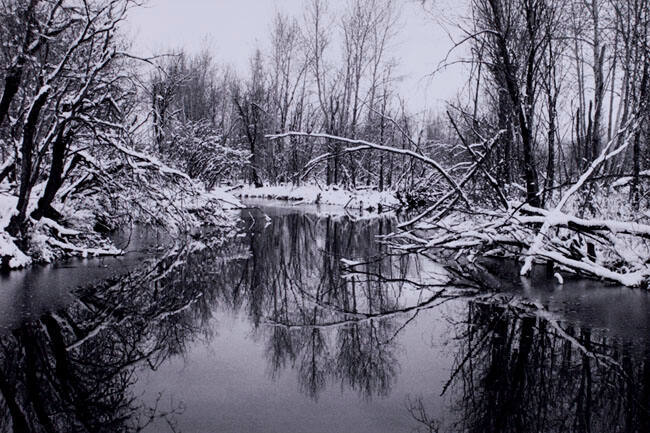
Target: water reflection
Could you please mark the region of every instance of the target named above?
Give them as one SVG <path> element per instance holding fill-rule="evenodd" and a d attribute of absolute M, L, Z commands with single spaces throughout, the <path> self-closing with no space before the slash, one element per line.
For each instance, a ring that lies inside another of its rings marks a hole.
<path fill-rule="evenodd" d="M 421 431 L 490 432 L 644 432 L 650 429 L 650 369 L 648 347 L 641 358 L 631 351 L 629 344 L 594 329 L 563 324 L 533 304 L 499 297 L 489 300 L 469 302 L 465 323 L 459 327 L 459 349 L 456 355 L 455 368 L 443 391 L 451 394 L 453 417 L 427 412 L 425 398 L 411 399 L 409 408 L 413 417 L 421 423 Z"/>
<path fill-rule="evenodd" d="M 346 217 L 322 217 L 295 210 L 267 208 L 242 211 L 241 233 L 232 233 L 222 242 L 190 242 L 126 276 L 75 292 L 74 302 L 51 312 L 25 316 L 22 325 L 0 336 L 0 431 L 160 431 L 164 429 L 192 431 L 274 431 L 305 430 L 509 432 L 522 431 L 574 431 L 578 432 L 647 431 L 650 396 L 650 357 L 646 340 L 627 340 L 580 322 L 566 321 L 518 294 L 488 295 L 477 290 L 474 276 L 472 287 L 444 283 L 449 270 L 424 255 L 396 255 L 376 238 L 396 229 L 392 218 L 353 221 Z M 326 413 L 325 420 L 345 416 L 332 402 L 336 396 L 357 415 L 329 429 L 318 423 L 305 428 L 306 418 L 278 411 L 262 416 L 270 400 L 257 403 L 252 414 L 238 398 L 257 402 L 254 392 L 230 389 L 224 377 L 209 373 L 224 366 L 220 359 L 233 359 L 228 375 L 249 375 L 257 388 L 277 383 L 275 390 L 293 406 Z M 181 364 L 199 377 L 144 396 L 151 384 L 173 383 L 171 365 Z M 184 407 L 181 397 L 197 393 L 203 400 L 224 394 L 220 403 Z M 243 327 L 228 342 L 210 346 L 230 325 Z M 229 412 L 235 421 L 217 426 L 214 412 Z M 309 406 L 291 396 L 294 387 L 311 402 Z M 256 376 L 257 357 L 266 368 L 264 379 Z M 244 429 L 243 418 L 260 420 Z M 207 389 L 203 395 L 196 385 L 197 379 Z M 251 344 L 260 351 L 243 352 Z"/>
<path fill-rule="evenodd" d="M 248 229 L 237 250 L 227 256 L 233 260 L 223 260 L 223 251 L 207 251 L 197 256 L 202 272 L 192 272 L 208 284 L 220 303 L 246 311 L 255 329 L 263 335 L 270 372 L 273 377 L 285 368 L 295 368 L 303 392 L 316 400 L 328 384 L 338 383 L 342 388 L 353 389 L 365 398 L 387 395 L 399 369 L 399 361 L 395 355 L 399 321 L 393 316 L 434 305 L 433 301 L 452 298 L 439 283 L 441 268 L 433 262 L 417 256 L 391 256 L 384 245 L 376 241 L 377 236 L 389 233 L 395 226 L 390 218 L 352 223 L 348 218 L 316 218 L 312 215 L 296 212 L 273 218 L 269 221 L 257 211 L 250 211 L 244 222 Z M 207 265 L 212 278 L 204 278 Z"/>
<path fill-rule="evenodd" d="M 158 417 L 166 418 L 179 408 L 148 407 L 143 405 L 130 389 L 134 382 L 134 373 L 136 364 L 147 363 L 153 370 L 171 355 L 175 354 L 202 329 L 191 306 L 197 301 L 197 293 L 192 290 L 170 292 L 170 286 L 153 281 L 150 277 L 156 269 L 172 269 L 171 265 L 186 249 L 171 254 L 149 268 L 116 281 L 108 281 L 100 287 L 80 291 L 76 301 L 59 311 L 44 313 L 37 319 L 28 318 L 21 327 L 0 337 L 0 361 L 2 368 L 0 379 L 2 430 L 19 432 L 122 431 L 139 431 Z"/>

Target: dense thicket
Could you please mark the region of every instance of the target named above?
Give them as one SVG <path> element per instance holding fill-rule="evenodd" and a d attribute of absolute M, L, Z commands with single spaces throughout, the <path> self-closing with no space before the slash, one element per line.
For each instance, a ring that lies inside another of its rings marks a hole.
<path fill-rule="evenodd" d="M 155 136 L 160 144 L 170 139 L 173 120 L 208 122 L 230 147 L 250 152 L 250 163 L 239 178 L 230 176 L 228 180 L 248 182 L 257 185 L 283 183 L 299 184 L 305 179 L 325 185 L 336 184 L 350 187 L 373 186 L 382 190 L 408 184 L 409 189 L 421 180 L 422 165 L 407 158 L 367 152 L 356 155 L 341 155 L 342 147 L 338 141 L 325 139 L 316 140 L 293 136 L 270 140 L 266 135 L 288 131 L 310 131 L 367 140 L 401 149 L 415 149 L 419 152 L 437 152 L 433 145 L 447 136 L 446 127 L 436 120 L 427 119 L 426 130 L 419 130 L 423 123 L 408 114 L 405 103 L 396 92 L 395 60 L 389 56 L 389 46 L 396 33 L 398 16 L 396 1 L 362 0 L 351 2 L 342 10 L 328 10 L 328 1 L 312 1 L 305 7 L 303 20 L 280 14 L 273 19 L 267 51 L 257 50 L 250 56 L 250 69 L 240 78 L 228 68 L 215 65 L 207 51 L 193 55 L 182 51 L 158 62 L 159 70 L 151 80 Z M 333 158 L 306 176 L 304 170 L 309 160 L 325 152 L 333 152 Z"/>
<path fill-rule="evenodd" d="M 196 211 L 189 203 L 196 194 L 196 185 L 186 173 L 162 162 L 149 137 L 148 128 L 150 116 L 141 103 L 143 91 L 138 78 L 136 60 L 127 53 L 129 43 L 121 36 L 120 27 L 130 9 L 139 4 L 132 0 L 3 0 L 0 9 L 1 66 L 0 77 L 0 154 L 2 161 L 0 172 L 0 266 L 18 267 L 30 261 L 22 252 L 42 260 L 49 261 L 65 252 L 80 254 L 111 254 L 119 252 L 95 233 L 119 226 L 124 220 L 133 219 L 178 227 L 189 225 Z"/>
<path fill-rule="evenodd" d="M 510 197 L 524 190 L 523 199 L 534 206 L 544 206 L 565 186 L 574 183 L 613 138 L 613 148 L 631 133 L 631 145 L 599 168 L 596 178 L 625 179 L 632 204 L 637 208 L 643 199 L 643 181 L 648 162 L 645 153 L 648 131 L 648 1 L 473 0 L 468 3 L 468 18 L 458 24 L 462 39 L 457 45 L 468 48 L 469 57 L 459 59 L 468 65 L 468 85 L 446 112 L 411 115 L 396 89 L 395 59 L 389 56 L 391 42 L 397 32 L 399 2 L 384 0 L 358 0 L 335 12 L 325 0 L 308 2 L 302 20 L 278 14 L 273 23 L 267 52 L 256 51 L 250 59 L 250 70 L 243 79 L 227 69 L 217 68 L 206 53 L 193 56 L 181 52 L 179 60 L 162 62 L 167 78 L 151 84 L 158 93 L 156 138 L 160 141 L 171 109 L 187 120 L 209 119 L 225 140 L 251 153 L 251 164 L 241 179 L 259 186 L 264 183 L 301 182 L 306 162 L 324 153 L 331 154 L 324 165 L 313 168 L 308 177 L 320 183 L 396 189 L 412 192 L 422 183 L 421 193 L 429 198 L 440 173 L 429 176 L 425 166 L 397 152 L 346 152 L 340 140 L 290 135 L 272 141 L 265 136 L 288 131 L 317 132 L 423 154 L 455 170 L 474 161 L 463 143 L 481 142 L 503 130 L 493 151 L 483 165 Z M 178 70 L 185 68 L 185 84 L 178 91 Z"/>

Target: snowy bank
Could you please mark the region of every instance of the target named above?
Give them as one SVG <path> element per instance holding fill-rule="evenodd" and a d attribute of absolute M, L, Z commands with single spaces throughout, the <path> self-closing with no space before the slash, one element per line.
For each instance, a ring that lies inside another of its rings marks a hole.
<path fill-rule="evenodd" d="M 37 221 L 30 218 L 28 235 L 20 242 L 9 234 L 6 229 L 15 210 L 17 198 L 7 192 L 0 192 L 0 268 L 9 269 L 23 268 L 33 263 L 50 263 L 59 259 L 76 256 L 81 257 L 112 256 L 120 255 L 124 253 L 121 249 L 116 247 L 107 236 L 105 229 L 111 230 L 123 226 L 126 220 L 105 211 L 106 207 L 96 198 L 71 199 L 63 203 L 59 202 L 55 205 L 62 218 L 58 221 L 43 217 Z M 224 189 L 216 188 L 210 191 L 204 191 L 201 187 L 191 191 L 186 191 L 182 194 L 169 194 L 167 201 L 176 218 L 165 218 L 165 223 L 158 223 L 155 218 L 172 212 L 163 213 L 164 200 L 153 201 L 147 197 L 124 197 L 125 201 L 137 202 L 140 209 L 145 211 L 130 216 L 130 222 L 160 226 L 172 233 L 190 231 L 205 224 L 219 226 L 227 226 L 234 223 L 234 218 L 227 212 L 242 207 L 238 199 Z M 30 200 L 30 213 L 35 208 L 38 195 L 34 194 Z M 148 220 L 147 214 L 155 217 Z M 98 231 L 98 227 L 104 228 Z"/>
<path fill-rule="evenodd" d="M 295 186 L 289 185 L 266 186 L 258 188 L 251 186 L 245 186 L 232 192 L 240 198 L 258 198 L 289 201 L 308 204 L 323 204 L 339 206 L 349 209 L 373 210 L 399 207 L 399 202 L 392 192 L 386 191 L 380 191 L 369 189 L 347 190 L 334 186 L 326 188 L 321 188 L 316 185 L 311 184 L 299 186 Z"/>

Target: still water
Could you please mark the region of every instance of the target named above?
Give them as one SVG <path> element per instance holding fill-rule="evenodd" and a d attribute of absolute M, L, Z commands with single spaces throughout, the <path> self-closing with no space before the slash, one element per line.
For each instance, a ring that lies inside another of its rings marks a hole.
<path fill-rule="evenodd" d="M 186 244 L 155 254 L 140 247 L 117 262 L 74 262 L 65 267 L 44 268 L 1 278 L 0 303 L 3 330 L 0 340 L 0 431 L 66 432 L 70 431 L 297 432 L 650 432 L 650 300 L 647 293 L 576 279 L 559 286 L 539 268 L 532 279 L 519 279 L 514 266 L 502 261 L 486 262 L 463 276 L 426 254 L 399 254 L 377 239 L 395 230 L 395 219 L 325 215 L 302 208 L 265 205 L 241 211 L 239 230 L 230 232 L 226 240 Z"/>

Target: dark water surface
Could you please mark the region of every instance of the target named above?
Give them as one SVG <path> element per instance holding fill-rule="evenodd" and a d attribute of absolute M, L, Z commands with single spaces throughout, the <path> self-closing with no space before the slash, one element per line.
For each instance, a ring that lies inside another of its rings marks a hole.
<path fill-rule="evenodd" d="M 139 248 L 120 262 L 72 262 L 71 267 L 48 267 L 0 278 L 0 320 L 4 330 L 0 337 L 0 431 L 68 432 L 73 431 L 294 432 L 650 432 L 650 297 L 644 292 L 575 279 L 559 286 L 539 268 L 531 280 L 518 278 L 516 267 L 501 261 L 487 262 L 462 280 L 448 284 L 449 270 L 424 254 L 397 254 L 376 239 L 395 230 L 394 219 L 325 216 L 300 208 L 266 207 L 242 211 L 241 233 L 230 233 L 226 241 L 168 247 L 163 256 L 154 259 L 149 248 Z M 102 280 L 71 293 L 68 288 Z M 125 277 L 114 274 L 135 268 Z"/>
<path fill-rule="evenodd" d="M 155 230 L 139 228 L 118 233 L 114 236 L 115 245 L 125 251 L 124 255 L 114 257 L 72 258 L 45 265 L 38 265 L 30 268 L 8 272 L 0 272 L 0 332 L 7 332 L 17 327 L 26 320 L 36 319 L 45 312 L 66 306 L 75 299 L 70 290 L 78 287 L 98 284 L 107 279 L 136 269 L 142 265 L 145 260 L 160 255 L 162 249 L 159 245 L 171 242 L 168 235 Z"/>

